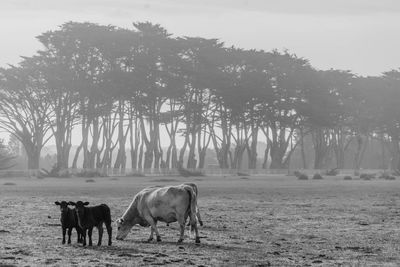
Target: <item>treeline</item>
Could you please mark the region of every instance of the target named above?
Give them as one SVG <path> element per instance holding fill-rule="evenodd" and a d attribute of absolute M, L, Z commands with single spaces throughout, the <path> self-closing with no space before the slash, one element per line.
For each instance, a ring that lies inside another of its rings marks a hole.
<path fill-rule="evenodd" d="M 337 168 L 343 168 L 345 156 L 350 145 L 355 146 L 353 167 L 358 170 L 369 139 L 376 138 L 391 152 L 391 168 L 400 168 L 400 71 L 391 70 L 378 77 L 360 77 L 348 71 L 336 70 L 321 71 L 312 67 L 308 61 L 288 52 L 249 50 L 225 46 L 220 40 L 188 37 L 174 37 L 159 25 L 148 23 L 135 23 L 131 30 L 88 23 L 67 22 L 55 31 L 49 31 L 37 37 L 44 47 L 31 57 L 24 57 L 18 66 L 0 69 L 0 128 L 15 136 L 23 145 L 27 155 L 29 169 L 38 169 L 41 150 L 49 140 L 53 140 L 57 149 L 57 168 L 110 168 L 127 169 L 127 153 L 130 152 L 130 165 L 133 169 L 164 168 L 175 168 L 180 164 L 188 168 L 204 168 L 207 148 L 215 150 L 219 166 L 223 168 L 257 168 L 257 158 L 263 158 L 263 168 L 287 168 L 294 150 L 301 151 L 305 163 L 305 138 L 311 138 L 314 152 L 314 169 L 326 168 L 328 155 L 334 153 Z M 72 135 L 79 132 L 81 142 L 70 163 Z M 267 143 L 264 155 L 257 155 L 257 144 L 260 140 Z M 168 138 L 168 149 L 161 146 L 161 138 Z M 249 166 L 241 166 L 245 154 Z M 78 157 L 83 157 L 83 166 L 78 166 Z M 178 140 L 182 140 L 182 147 L 177 146 Z M 116 158 L 111 157 L 117 151 Z"/>

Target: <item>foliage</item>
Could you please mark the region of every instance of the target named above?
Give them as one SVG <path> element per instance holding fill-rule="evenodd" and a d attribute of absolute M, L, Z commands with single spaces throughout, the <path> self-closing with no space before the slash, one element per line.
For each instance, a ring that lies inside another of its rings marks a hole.
<path fill-rule="evenodd" d="M 304 138 L 310 135 L 314 152 L 314 169 L 333 168 L 329 156 L 334 155 L 336 168 L 343 168 L 351 144 L 355 143 L 354 169 L 359 170 L 369 138 L 379 138 L 391 153 L 391 170 L 400 170 L 400 70 L 387 71 L 380 77 L 358 77 L 349 71 L 337 70 L 318 70 L 312 67 L 308 60 L 287 51 L 266 51 L 225 46 L 220 40 L 197 37 L 175 37 L 160 25 L 147 22 L 134 23 L 132 29 L 123 29 L 110 25 L 105 26 L 92 23 L 66 22 L 56 30 L 43 33 L 37 37 L 44 47 L 31 57 L 24 57 L 19 65 L 0 69 L 0 129 L 7 131 L 20 141 L 28 155 L 29 169 L 38 169 L 41 149 L 52 138 L 57 146 L 57 169 L 77 168 L 78 156 L 83 156 L 82 167 L 86 169 L 112 168 L 125 170 L 127 162 L 126 147 L 130 147 L 132 169 L 156 169 L 177 168 L 181 162 L 180 170 L 189 175 L 183 167 L 185 156 L 187 169 L 205 169 L 207 152 L 213 146 L 219 166 L 223 168 L 241 169 L 246 154 L 250 170 L 256 168 L 260 155 L 256 154 L 260 138 L 265 138 L 267 144 L 262 167 L 276 169 L 288 168 L 294 151 L 300 146 L 304 151 Z M 81 131 L 81 141 L 70 165 L 72 131 Z M 166 152 L 161 145 L 161 132 L 167 131 L 169 144 Z M 184 141 L 180 151 L 177 146 L 178 137 Z M 117 149 L 117 158 L 111 157 Z"/>
<path fill-rule="evenodd" d="M 360 175 L 360 179 L 365 180 L 369 180 L 374 179 L 376 178 L 376 174 L 370 173 L 363 173 L 361 174 Z"/>
<path fill-rule="evenodd" d="M 70 177 L 70 174 L 68 170 L 63 170 L 56 164 L 54 164 L 49 172 L 48 170 L 47 170 L 43 168 L 40 171 L 40 177 L 43 178 L 47 177 L 62 178 L 66 178 Z"/>
<path fill-rule="evenodd" d="M 316 173 L 314 174 L 312 179 L 316 180 L 320 180 L 323 179 L 322 175 L 318 173 Z"/>
<path fill-rule="evenodd" d="M 327 170 L 325 174 L 328 176 L 335 176 L 339 174 L 339 170 L 336 168 L 328 170 Z"/>
<path fill-rule="evenodd" d="M 307 174 L 302 173 L 302 175 L 301 173 L 298 177 L 299 180 L 308 180 L 309 178 Z"/>
<path fill-rule="evenodd" d="M 2 139 L 0 139 L 0 170 L 4 170 L 13 167 L 14 163 L 13 161 L 15 158 L 15 157 L 8 149 L 4 144 Z"/>
<path fill-rule="evenodd" d="M 108 176 L 104 173 L 97 170 L 96 170 L 85 169 L 75 173 L 73 174 L 77 177 L 93 178 L 91 177 L 106 177 Z"/>

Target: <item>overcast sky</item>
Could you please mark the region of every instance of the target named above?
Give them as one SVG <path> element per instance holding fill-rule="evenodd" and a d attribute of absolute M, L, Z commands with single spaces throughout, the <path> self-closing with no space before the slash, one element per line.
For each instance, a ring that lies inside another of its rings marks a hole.
<path fill-rule="evenodd" d="M 229 45 L 245 48 L 263 49 L 269 51 L 275 48 L 279 50 L 287 49 L 301 57 L 309 59 L 312 65 L 319 69 L 337 69 L 350 70 L 359 75 L 380 75 L 383 71 L 400 68 L 400 0 L 250 0 L 114 0 L 110 1 L 100 0 L 0 0 L 0 66 L 4 67 L 8 63 L 17 64 L 20 55 L 31 56 L 42 46 L 34 37 L 48 30 L 53 30 L 66 21 L 92 22 L 103 24 L 110 24 L 121 27 L 132 28 L 132 22 L 147 21 L 158 23 L 177 36 L 198 36 L 208 38 L 217 38 Z"/>

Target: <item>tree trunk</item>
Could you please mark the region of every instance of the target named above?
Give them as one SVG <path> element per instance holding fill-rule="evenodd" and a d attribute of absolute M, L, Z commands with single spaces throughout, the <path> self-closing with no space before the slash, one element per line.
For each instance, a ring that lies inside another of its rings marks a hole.
<path fill-rule="evenodd" d="M 391 135 L 391 157 L 392 155 L 391 162 L 391 170 L 396 171 L 396 172 L 400 170 L 400 155 L 399 138 L 396 133 Z"/>

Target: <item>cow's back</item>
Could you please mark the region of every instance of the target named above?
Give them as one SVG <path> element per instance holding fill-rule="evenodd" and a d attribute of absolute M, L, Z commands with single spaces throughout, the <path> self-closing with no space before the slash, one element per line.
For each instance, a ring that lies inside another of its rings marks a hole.
<path fill-rule="evenodd" d="M 171 222 L 176 221 L 178 214 L 186 214 L 190 204 L 190 196 L 183 186 L 167 186 L 169 187 L 157 188 L 152 188 L 152 190 L 147 190 L 143 192 L 142 200 L 138 207 L 142 214 L 148 212 L 152 217 L 162 221 Z"/>
<path fill-rule="evenodd" d="M 101 221 L 106 223 L 107 224 L 111 223 L 111 217 L 110 208 L 105 204 L 100 204 L 100 205 L 88 208 L 91 209 L 91 215 L 92 215 L 94 220 L 98 222 Z"/>

